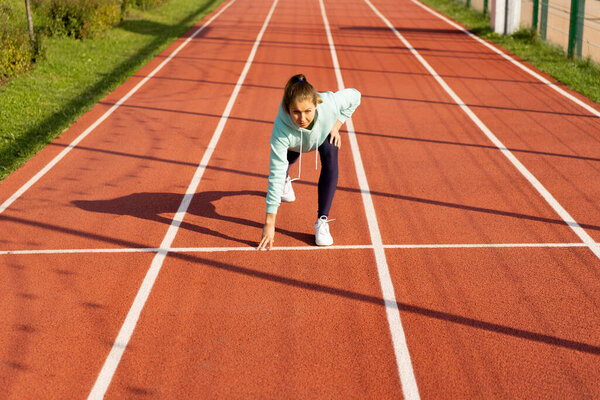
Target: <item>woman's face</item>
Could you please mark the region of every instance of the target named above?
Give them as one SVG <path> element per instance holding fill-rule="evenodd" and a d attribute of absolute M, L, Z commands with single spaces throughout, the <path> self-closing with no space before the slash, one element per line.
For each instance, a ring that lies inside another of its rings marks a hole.
<path fill-rule="evenodd" d="M 290 106 L 289 113 L 293 120 L 299 127 L 303 128 L 307 128 L 313 120 L 315 115 L 316 106 L 311 100 L 307 99 L 301 99 L 293 102 Z"/>

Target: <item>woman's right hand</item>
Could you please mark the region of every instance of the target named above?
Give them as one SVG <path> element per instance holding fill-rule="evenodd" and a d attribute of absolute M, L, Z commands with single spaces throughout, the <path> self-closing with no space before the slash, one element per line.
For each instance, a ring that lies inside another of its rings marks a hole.
<path fill-rule="evenodd" d="M 263 230 L 262 234 L 262 238 L 258 246 L 257 250 L 271 250 L 274 242 L 275 226 L 275 214 L 267 214 L 266 221 Z"/>

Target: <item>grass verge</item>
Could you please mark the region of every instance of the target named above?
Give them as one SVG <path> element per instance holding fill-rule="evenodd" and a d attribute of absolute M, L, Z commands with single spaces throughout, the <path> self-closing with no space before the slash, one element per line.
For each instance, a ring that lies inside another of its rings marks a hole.
<path fill-rule="evenodd" d="M 30 71 L 0 87 L 0 180 L 5 178 L 72 124 L 75 120 L 127 79 L 224 0 L 171 0 L 160 7 L 146 11 L 132 10 L 126 19 L 115 28 L 107 30 L 93 39 L 75 40 L 68 38 L 47 38 L 45 44 L 45 58 Z"/>
<path fill-rule="evenodd" d="M 535 66 L 540 70 L 552 76 L 555 80 L 584 95 L 596 103 L 600 103 L 600 64 L 594 62 L 590 59 L 583 59 L 573 60 L 568 58 L 562 48 L 543 41 L 530 31 L 524 28 L 512 35 L 507 36 L 499 35 L 491 31 L 489 20 L 489 16 L 471 8 L 467 8 L 465 3 L 454 0 L 419 0 L 424 4 L 444 14 L 468 28 L 471 32 L 486 40 L 496 43 L 521 59 Z"/>

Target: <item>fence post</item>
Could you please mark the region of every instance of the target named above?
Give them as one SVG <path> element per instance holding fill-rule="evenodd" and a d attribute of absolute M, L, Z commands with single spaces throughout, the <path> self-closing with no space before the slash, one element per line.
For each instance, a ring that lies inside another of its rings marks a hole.
<path fill-rule="evenodd" d="M 488 14 L 488 0 L 484 0 L 483 5 L 483 14 L 486 15 Z"/>
<path fill-rule="evenodd" d="M 533 3 L 533 7 L 532 26 L 532 32 L 536 33 L 538 28 L 538 14 L 539 4 L 539 0 L 534 0 Z"/>
<path fill-rule="evenodd" d="M 509 0 L 505 0 L 504 17 L 504 24 L 503 35 L 505 35 L 506 36 L 508 32 L 508 24 L 509 6 Z"/>
<path fill-rule="evenodd" d="M 540 35 L 543 40 L 546 40 L 547 30 L 548 7 L 548 1 L 550 0 L 542 0 L 541 12 L 540 25 Z"/>
<path fill-rule="evenodd" d="M 466 7 L 469 8 L 470 8 L 471 4 L 471 0 L 466 0 Z"/>
<path fill-rule="evenodd" d="M 568 53 L 568 58 L 574 58 L 576 53 L 577 58 L 580 58 L 582 54 L 582 49 L 583 29 L 585 10 L 585 0 L 572 0 L 571 4 L 570 25 L 569 30 Z"/>

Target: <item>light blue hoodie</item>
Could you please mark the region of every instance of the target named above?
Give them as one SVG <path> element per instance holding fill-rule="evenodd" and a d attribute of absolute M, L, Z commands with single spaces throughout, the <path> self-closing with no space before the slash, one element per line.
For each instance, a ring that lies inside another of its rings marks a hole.
<path fill-rule="evenodd" d="M 313 124 L 310 130 L 299 127 L 281 105 L 275 120 L 271 138 L 270 169 L 268 181 L 268 192 L 266 198 L 266 213 L 276 213 L 280 203 L 288 165 L 287 156 L 288 149 L 300 153 L 314 151 L 322 144 L 331 131 L 337 119 L 343 123 L 351 116 L 360 103 L 361 95 L 356 89 L 344 89 L 335 93 L 331 92 L 317 93 L 323 102 L 317 105 Z"/>

